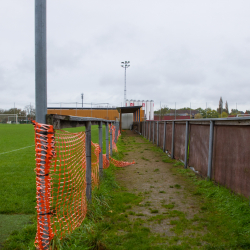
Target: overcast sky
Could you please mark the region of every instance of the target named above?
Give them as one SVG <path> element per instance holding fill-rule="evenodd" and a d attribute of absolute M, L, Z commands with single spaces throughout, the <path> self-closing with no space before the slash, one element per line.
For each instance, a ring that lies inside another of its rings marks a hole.
<path fill-rule="evenodd" d="M 114 0 L 47 0 L 47 60 L 48 69 L 47 76 L 48 106 L 57 106 L 51 103 L 81 102 L 81 93 L 84 93 L 84 103 L 108 103 L 115 106 L 120 106 L 124 96 L 124 69 L 120 66 L 122 61 L 129 60 L 131 65 L 127 72 L 127 99 L 154 100 L 156 109 L 161 104 L 173 108 L 176 101 L 177 109 L 191 104 L 191 108 L 206 107 L 218 108 L 220 95 L 229 105 L 229 109 L 237 107 L 242 110 L 250 109 L 250 13 L 250 0 L 128 0 L 124 1 Z M 14 107 L 22 108 L 29 104 L 35 105 L 34 36 L 34 0 L 9 0 L 0 2 L 0 108 L 7 109 Z"/>

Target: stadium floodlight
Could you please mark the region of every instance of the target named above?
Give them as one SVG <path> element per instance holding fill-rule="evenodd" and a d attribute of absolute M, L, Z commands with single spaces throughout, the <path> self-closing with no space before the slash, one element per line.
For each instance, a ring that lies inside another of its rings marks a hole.
<path fill-rule="evenodd" d="M 124 61 L 126 62 L 121 62 L 122 66 L 121 64 L 121 67 L 125 68 L 125 72 L 124 83 L 124 107 L 126 104 L 126 69 L 131 66 L 129 65 L 130 61 Z"/>
<path fill-rule="evenodd" d="M 83 107 L 83 102 L 84 94 L 82 92 L 81 96 L 82 102 L 82 109 Z"/>

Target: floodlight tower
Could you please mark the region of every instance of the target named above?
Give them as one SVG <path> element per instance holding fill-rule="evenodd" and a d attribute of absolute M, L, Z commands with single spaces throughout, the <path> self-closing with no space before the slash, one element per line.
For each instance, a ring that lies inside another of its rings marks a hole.
<path fill-rule="evenodd" d="M 84 94 L 82 92 L 81 96 L 82 102 L 82 109 L 83 107 L 83 100 Z"/>
<path fill-rule="evenodd" d="M 124 61 L 126 62 L 121 62 L 122 66 L 121 64 L 121 67 L 125 68 L 125 77 L 124 81 L 125 79 L 124 92 L 124 107 L 126 104 L 126 69 L 131 66 L 129 65 L 130 63 L 130 61 Z"/>

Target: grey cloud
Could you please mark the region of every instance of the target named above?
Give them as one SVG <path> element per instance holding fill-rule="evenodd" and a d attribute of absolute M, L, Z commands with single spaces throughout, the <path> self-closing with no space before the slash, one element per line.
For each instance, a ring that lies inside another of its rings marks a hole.
<path fill-rule="evenodd" d="M 48 71 L 51 73 L 59 69 L 66 70 L 70 70 L 73 68 L 77 67 L 82 59 L 83 53 L 87 51 L 84 46 L 75 41 L 70 41 L 66 44 L 62 46 L 51 41 L 51 42 L 48 43 Z"/>

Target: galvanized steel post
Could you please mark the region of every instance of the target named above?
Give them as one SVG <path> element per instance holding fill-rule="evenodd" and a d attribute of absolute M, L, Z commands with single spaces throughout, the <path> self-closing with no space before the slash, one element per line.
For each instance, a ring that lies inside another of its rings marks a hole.
<path fill-rule="evenodd" d="M 110 133 L 110 156 L 112 156 L 112 124 L 111 122 Z"/>
<path fill-rule="evenodd" d="M 99 157 L 99 174 L 101 178 L 103 175 L 103 142 L 102 127 L 102 121 L 100 121 L 99 124 L 99 144 L 100 148 Z"/>
<path fill-rule="evenodd" d="M 88 121 L 86 123 L 86 131 L 85 129 L 86 137 L 86 185 L 86 196 L 88 201 L 90 202 L 91 200 L 91 165 L 91 123 L 92 122 Z"/>
<path fill-rule="evenodd" d="M 189 123 L 190 122 L 186 121 L 186 128 L 185 143 L 185 163 L 184 167 L 187 168 L 188 162 L 188 152 L 189 136 Z"/>
<path fill-rule="evenodd" d="M 155 122 L 153 120 L 153 136 L 152 141 L 154 144 L 155 134 Z"/>
<path fill-rule="evenodd" d="M 149 142 L 151 138 L 151 121 L 149 121 Z"/>
<path fill-rule="evenodd" d="M 208 162 L 208 170 L 207 175 L 208 179 L 211 179 L 212 177 L 212 166 L 213 150 L 213 139 L 214 135 L 213 137 L 214 131 L 214 122 L 212 121 L 210 121 L 210 127 L 209 142 L 209 147 Z"/>
<path fill-rule="evenodd" d="M 46 0 L 35 0 L 35 83 L 36 111 L 36 121 L 44 124 L 46 123 L 47 105 L 47 62 L 46 31 Z"/>
<path fill-rule="evenodd" d="M 171 153 L 171 157 L 173 160 L 174 156 L 174 141 L 175 137 L 174 139 L 175 129 L 175 121 L 172 121 L 172 140 Z"/>
<path fill-rule="evenodd" d="M 36 122 L 46 124 L 47 104 L 47 41 L 46 34 L 47 36 L 46 23 L 46 0 L 35 0 L 35 86 L 36 118 Z M 41 198 L 37 200 L 37 204 L 39 211 L 43 211 L 43 213 L 38 215 L 41 220 L 47 215 L 48 217 L 50 213 L 46 208 L 48 206 L 42 207 L 42 200 L 44 201 L 50 198 L 45 196 L 45 175 L 40 175 L 39 177 L 41 180 L 41 184 L 39 192 Z M 47 218 L 43 222 L 43 230 L 42 245 L 45 250 L 49 249 L 49 224 Z M 43 142 L 42 150 L 43 149 L 41 160 L 41 173 L 45 173 L 46 153 L 46 149 L 47 143 Z M 40 132 L 41 136 L 44 133 Z"/>
<path fill-rule="evenodd" d="M 118 134 L 117 125 L 119 123 L 115 122 L 115 143 L 117 143 L 117 136 Z"/>
<path fill-rule="evenodd" d="M 166 122 L 164 122 L 164 131 L 163 144 L 163 151 L 165 154 L 166 148 Z"/>
<path fill-rule="evenodd" d="M 106 158 L 109 162 L 109 133 L 108 122 L 106 122 Z"/>
<path fill-rule="evenodd" d="M 157 121 L 157 146 L 159 146 L 159 121 Z"/>
<path fill-rule="evenodd" d="M 144 122 L 142 120 L 142 128 L 141 135 L 144 136 Z"/>

